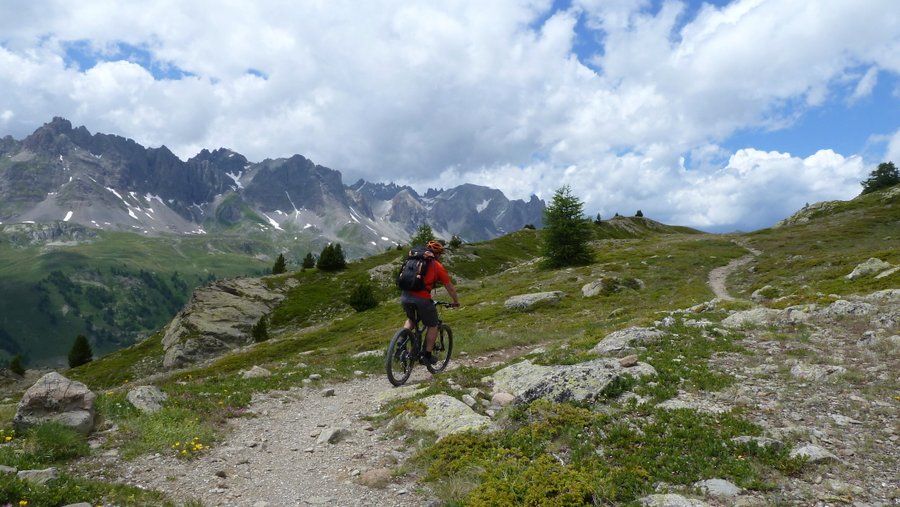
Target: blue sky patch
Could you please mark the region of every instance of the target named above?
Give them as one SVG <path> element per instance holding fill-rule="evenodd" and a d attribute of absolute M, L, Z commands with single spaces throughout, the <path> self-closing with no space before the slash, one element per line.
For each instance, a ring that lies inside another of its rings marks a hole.
<path fill-rule="evenodd" d="M 102 62 L 127 61 L 139 65 L 148 71 L 157 80 L 176 80 L 195 75 L 180 68 L 171 62 L 156 60 L 151 52 L 145 47 L 137 46 L 123 42 L 119 42 L 108 48 L 97 49 L 89 40 L 64 41 L 63 46 L 65 50 L 64 61 L 68 67 L 74 67 L 83 72 L 92 68 Z"/>

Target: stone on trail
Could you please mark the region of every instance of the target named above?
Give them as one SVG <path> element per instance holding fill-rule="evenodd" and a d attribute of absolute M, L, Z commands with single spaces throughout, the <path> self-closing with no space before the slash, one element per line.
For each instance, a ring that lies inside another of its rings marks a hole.
<path fill-rule="evenodd" d="M 246 371 L 242 373 L 242 378 L 246 379 L 259 378 L 263 378 L 268 377 L 272 375 L 271 371 L 268 370 L 259 366 L 255 365 L 251 369 Z"/>

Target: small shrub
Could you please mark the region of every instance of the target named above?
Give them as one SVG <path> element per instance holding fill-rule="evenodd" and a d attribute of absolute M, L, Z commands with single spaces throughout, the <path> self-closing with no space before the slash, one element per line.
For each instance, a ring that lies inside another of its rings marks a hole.
<path fill-rule="evenodd" d="M 353 289 L 349 297 L 348 304 L 358 312 L 361 312 L 378 306 L 378 301 L 376 297 L 374 289 L 371 283 L 367 280 L 362 280 Z"/>
<path fill-rule="evenodd" d="M 25 374 L 25 368 L 23 367 L 21 354 L 16 354 L 11 360 L 9 364 L 9 370 L 16 374 L 21 376 Z"/>
<path fill-rule="evenodd" d="M 259 321 L 251 328 L 251 335 L 254 341 L 257 343 L 263 342 L 269 339 L 267 320 L 265 315 L 259 318 Z"/>

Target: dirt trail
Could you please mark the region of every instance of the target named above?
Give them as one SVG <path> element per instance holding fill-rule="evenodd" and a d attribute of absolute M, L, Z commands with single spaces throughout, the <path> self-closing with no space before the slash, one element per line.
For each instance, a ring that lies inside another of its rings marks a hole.
<path fill-rule="evenodd" d="M 743 266 L 751 262 L 753 258 L 761 254 L 761 252 L 745 245 L 741 245 L 749 251 L 750 253 L 732 261 L 726 265 L 712 270 L 709 274 L 708 283 L 717 298 L 730 301 L 736 299 L 728 293 L 726 286 L 727 277 L 738 268 Z"/>

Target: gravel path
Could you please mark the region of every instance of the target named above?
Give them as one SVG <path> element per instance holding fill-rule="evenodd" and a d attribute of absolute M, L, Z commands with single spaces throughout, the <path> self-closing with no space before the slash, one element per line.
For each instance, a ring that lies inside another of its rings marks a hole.
<path fill-rule="evenodd" d="M 708 283 L 717 298 L 730 301 L 736 299 L 728 293 L 726 286 L 727 277 L 736 269 L 747 264 L 752 261 L 754 257 L 760 255 L 759 251 L 743 245 L 750 253 L 732 261 L 726 265 L 712 270 L 709 274 Z"/>
<path fill-rule="evenodd" d="M 415 485 L 410 478 L 395 479 L 389 473 L 413 453 L 404 443 L 380 429 L 376 430 L 363 418 L 379 411 L 379 396 L 393 389 L 384 376 L 371 376 L 333 385 L 298 388 L 285 392 L 268 393 L 254 400 L 251 409 L 258 417 L 233 419 L 226 440 L 194 460 L 183 460 L 161 455 L 144 457 L 132 462 L 121 462 L 114 456 L 106 458 L 124 482 L 164 492 L 177 501 L 201 500 L 205 506 L 243 506 L 260 507 L 322 505 L 395 506 L 420 506 L 429 504 L 428 492 Z M 338 428 L 347 430 L 348 434 L 336 443 L 323 442 L 325 435 Z M 409 383 L 427 381 L 425 368 L 417 367 Z M 325 396 L 325 388 L 334 389 L 334 395 Z M 364 486 L 360 482 L 368 482 L 374 486 Z"/>

